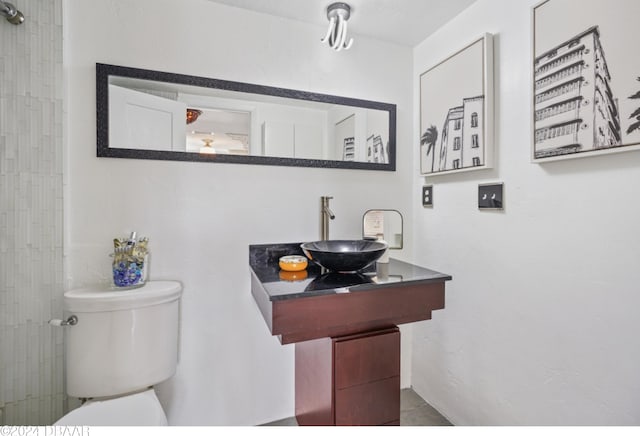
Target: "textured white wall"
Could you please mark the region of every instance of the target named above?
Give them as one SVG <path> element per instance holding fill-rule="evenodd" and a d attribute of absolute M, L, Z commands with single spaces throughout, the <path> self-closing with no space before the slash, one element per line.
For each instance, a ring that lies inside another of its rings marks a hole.
<path fill-rule="evenodd" d="M 62 37 L 61 0 L 38 0 L 30 2 L 13 2 L 25 14 L 25 23 L 15 26 L 0 18 L 0 425 L 48 425 L 61 414 L 63 405 L 62 366 L 62 334 L 48 325 L 47 320 L 62 315 L 62 276 L 63 264 L 62 231 L 62 181 L 63 164 L 62 125 Z"/>
<path fill-rule="evenodd" d="M 495 33 L 496 138 L 497 158 L 496 169 L 427 179 L 434 187 L 434 208 L 414 210 L 415 262 L 452 274 L 454 280 L 447 285 L 446 309 L 434 313 L 433 320 L 414 325 L 412 381 L 415 390 L 457 425 L 640 425 L 640 348 L 639 341 L 640 234 L 638 227 L 640 188 L 640 152 L 632 152 L 543 164 L 530 164 L 531 122 L 531 7 L 536 1 L 480 0 L 414 49 L 414 96 L 418 95 L 418 75 L 483 32 Z M 496 181 L 505 182 L 506 209 L 502 212 L 478 212 L 476 202 L 477 184 Z M 414 138 L 419 138 L 418 101 L 414 100 Z M 419 193 L 425 179 L 414 176 L 414 192 Z M 630 40 L 629 61 L 638 66 L 637 57 L 631 54 L 635 46 Z M 414 174 L 418 173 L 418 153 L 414 149 Z"/>
<path fill-rule="evenodd" d="M 358 37 L 351 51 L 335 53 L 319 43 L 326 29 L 199 0 L 176 1 L 162 0 L 115 0 L 107 2 L 65 0 L 65 78 L 68 82 L 68 188 L 65 192 L 65 241 L 68 247 L 67 288 L 108 280 L 111 239 L 134 230 L 150 238 L 151 279 L 175 279 L 183 281 L 181 359 L 176 376 L 158 389 L 171 425 L 211 425 L 258 424 L 293 415 L 293 346 L 282 346 L 270 334 L 250 294 L 248 244 L 310 240 L 319 238 L 319 204 L 321 195 L 333 195 L 332 208 L 336 215 L 331 228 L 332 238 L 360 238 L 362 213 L 369 208 L 396 208 L 405 215 L 406 249 L 397 254 L 411 253 L 412 158 L 411 75 L 412 50 Z M 109 63 L 290 88 L 395 103 L 398 109 L 398 171 L 390 173 L 346 170 L 235 165 L 95 158 L 95 62 Z M 410 344 L 403 344 L 403 383 L 408 384 Z"/>

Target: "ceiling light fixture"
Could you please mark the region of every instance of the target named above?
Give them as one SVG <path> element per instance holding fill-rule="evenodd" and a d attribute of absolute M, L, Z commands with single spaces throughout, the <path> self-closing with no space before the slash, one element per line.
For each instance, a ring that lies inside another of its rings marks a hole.
<path fill-rule="evenodd" d="M 214 140 L 210 138 L 205 138 L 201 140 L 203 141 L 205 145 L 200 148 L 199 152 L 205 154 L 216 154 L 216 150 L 211 145 Z"/>
<path fill-rule="evenodd" d="M 332 4 L 327 7 L 327 17 L 329 20 L 329 27 L 325 37 L 320 41 L 327 44 L 338 52 L 343 49 L 347 50 L 353 45 L 353 38 L 350 38 L 347 43 L 347 22 L 350 16 L 351 9 L 348 3 L 338 2 Z"/>

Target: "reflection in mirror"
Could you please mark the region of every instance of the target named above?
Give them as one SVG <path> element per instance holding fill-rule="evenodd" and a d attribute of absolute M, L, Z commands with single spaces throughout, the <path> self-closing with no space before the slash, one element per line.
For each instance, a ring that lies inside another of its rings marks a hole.
<path fill-rule="evenodd" d="M 403 249 L 403 221 L 401 213 L 397 210 L 383 209 L 373 209 L 365 212 L 363 216 L 363 239 L 384 239 L 388 244 L 390 249 Z"/>
<path fill-rule="evenodd" d="M 98 143 L 98 156 L 176 160 L 186 160 L 276 165 L 309 166 L 395 171 L 395 105 L 383 103 L 228 81 L 102 64 L 96 64 Z"/>
<path fill-rule="evenodd" d="M 187 108 L 186 151 L 198 153 L 228 153 L 244 155 L 249 155 L 249 146 L 251 113 L 247 111 L 233 111 L 220 109 L 194 108 Z M 189 114 L 194 114 L 190 121 Z"/>

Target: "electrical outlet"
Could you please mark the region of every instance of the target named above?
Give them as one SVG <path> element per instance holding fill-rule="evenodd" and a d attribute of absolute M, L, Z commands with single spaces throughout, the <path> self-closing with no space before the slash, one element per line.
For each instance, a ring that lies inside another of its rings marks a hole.
<path fill-rule="evenodd" d="M 423 207 L 433 207 L 433 185 L 427 185 L 422 187 L 422 203 Z"/>
<path fill-rule="evenodd" d="M 496 184 L 487 184 L 479 185 L 478 190 L 478 209 L 503 209 L 504 207 L 503 186 L 505 185 L 502 183 L 498 183 Z"/>

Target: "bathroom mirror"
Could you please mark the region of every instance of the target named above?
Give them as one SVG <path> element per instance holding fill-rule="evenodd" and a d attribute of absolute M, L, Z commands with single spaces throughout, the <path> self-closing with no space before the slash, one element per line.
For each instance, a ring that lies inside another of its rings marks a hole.
<path fill-rule="evenodd" d="M 96 68 L 97 118 L 97 157 L 106 157 L 316 167 L 395 171 L 396 106 L 392 104 L 244 83 L 97 63 Z"/>
<path fill-rule="evenodd" d="M 378 239 L 379 235 L 388 243 L 390 249 L 403 249 L 403 219 L 400 211 L 389 209 L 372 209 L 366 211 L 363 216 L 363 239 Z"/>

